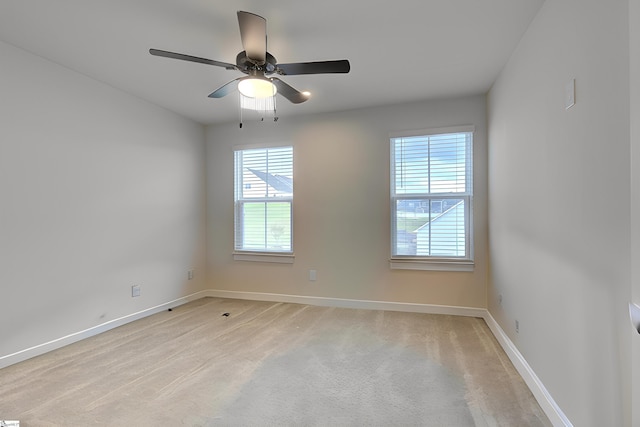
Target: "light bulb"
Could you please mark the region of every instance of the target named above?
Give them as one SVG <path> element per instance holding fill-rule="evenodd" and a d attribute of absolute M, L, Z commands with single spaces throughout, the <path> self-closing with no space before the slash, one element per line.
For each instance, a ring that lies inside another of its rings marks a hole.
<path fill-rule="evenodd" d="M 238 84 L 238 89 L 242 95 L 252 98 L 266 98 L 275 96 L 277 92 L 277 88 L 270 80 L 261 78 L 247 78 L 242 80 Z"/>

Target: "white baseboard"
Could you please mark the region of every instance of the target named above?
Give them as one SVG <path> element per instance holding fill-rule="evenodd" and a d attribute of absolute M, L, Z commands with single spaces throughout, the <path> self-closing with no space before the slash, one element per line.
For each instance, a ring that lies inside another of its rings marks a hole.
<path fill-rule="evenodd" d="M 91 337 L 131 322 L 165 310 L 169 308 L 178 306 L 194 300 L 206 297 L 206 291 L 189 295 L 175 300 L 106 322 L 96 326 L 41 344 L 4 356 L 0 357 L 0 369 L 31 358 L 54 350 L 84 339 Z"/>
<path fill-rule="evenodd" d="M 319 297 L 265 293 L 218 290 L 205 290 L 135 313 L 119 318 L 73 334 L 11 354 L 0 357 L 0 369 L 73 343 L 173 307 L 204 297 L 232 298 L 237 299 L 292 303 L 320 306 L 347 308 L 453 315 L 483 318 L 509 358 L 554 426 L 559 427 L 574 427 L 553 399 L 528 363 L 490 313 L 485 309 L 481 308 L 393 302 Z"/>
<path fill-rule="evenodd" d="M 222 290 L 209 290 L 205 291 L 207 296 L 225 298 L 277 302 L 295 303 L 318 306 L 360 309 L 379 310 L 423 313 L 430 314 L 442 314 L 484 318 L 486 310 L 481 308 L 450 306 L 380 301 L 347 299 L 320 297 L 265 293 L 251 292 L 245 292 Z"/>
<path fill-rule="evenodd" d="M 485 309 L 485 321 L 516 369 L 522 377 L 543 410 L 555 427 L 573 427 L 572 424 L 554 400 L 521 353 L 489 312 Z"/>

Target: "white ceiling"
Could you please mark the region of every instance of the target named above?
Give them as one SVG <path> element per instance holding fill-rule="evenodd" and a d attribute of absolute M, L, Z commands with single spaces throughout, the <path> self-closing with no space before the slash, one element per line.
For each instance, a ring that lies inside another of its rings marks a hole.
<path fill-rule="evenodd" d="M 437 98 L 486 93 L 504 65 L 544 0 L 396 0 L 392 2 L 365 0 L 236 0 L 1 0 L 0 5 L 0 40 L 31 52 L 204 124 L 238 120 L 238 97 L 232 94 L 222 99 L 211 99 L 206 96 L 225 83 L 244 74 L 217 67 L 153 56 L 148 53 L 150 47 L 233 63 L 241 47 L 236 11 L 243 10 L 261 15 L 267 19 L 268 51 L 282 63 L 340 59 L 350 59 L 350 74 L 282 76 L 282 80 L 298 89 L 312 91 L 312 99 L 296 106 L 279 96 L 277 107 L 280 118 L 299 113 L 327 112 Z"/>

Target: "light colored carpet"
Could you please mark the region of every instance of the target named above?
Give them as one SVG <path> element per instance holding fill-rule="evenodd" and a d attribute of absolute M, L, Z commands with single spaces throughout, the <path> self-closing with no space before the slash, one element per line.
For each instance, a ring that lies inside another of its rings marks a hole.
<path fill-rule="evenodd" d="M 0 370 L 0 419 L 21 420 L 21 427 L 74 426 L 288 426 L 360 425 L 373 426 L 547 426 L 551 424 L 481 318 L 319 307 L 292 304 L 205 298 L 132 323 L 41 356 Z"/>

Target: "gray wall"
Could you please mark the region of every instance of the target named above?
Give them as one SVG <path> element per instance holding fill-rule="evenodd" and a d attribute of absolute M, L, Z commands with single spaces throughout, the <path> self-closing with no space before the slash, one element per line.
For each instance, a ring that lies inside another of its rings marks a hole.
<path fill-rule="evenodd" d="M 630 85 L 631 151 L 631 232 L 632 240 L 631 263 L 632 268 L 631 299 L 634 303 L 640 305 L 640 166 L 640 0 L 629 0 L 630 58 Z M 640 360 L 640 336 L 632 330 L 632 349 L 630 359 L 635 362 L 632 366 L 633 379 L 630 394 L 632 402 L 637 402 L 632 405 L 632 426 L 640 426 L 640 407 L 637 403 L 640 398 L 640 364 L 636 362 Z"/>
<path fill-rule="evenodd" d="M 172 113 L 6 44 L 0 43 L 1 70 L 0 87 L 0 244 L 0 358 L 193 293 L 205 287 L 204 274 L 204 128 Z M 142 285 L 142 296 L 131 299 L 132 284 Z M 196 268 L 196 279 L 187 281 L 187 270 Z"/>
<path fill-rule="evenodd" d="M 486 100 L 484 96 L 464 98 L 281 119 L 277 122 L 252 122 L 239 129 L 237 124 L 209 127 L 207 131 L 208 253 L 208 275 L 212 289 L 277 294 L 474 307 L 485 307 L 487 266 L 486 167 Z M 457 125 L 475 125 L 475 232 L 476 264 L 474 273 L 389 270 L 390 234 L 389 132 Z M 233 146 L 262 143 L 293 144 L 294 150 L 294 244 L 295 260 L 293 265 L 233 261 Z M 310 269 L 317 270 L 318 280 L 310 283 L 308 273 Z"/>
<path fill-rule="evenodd" d="M 488 99 L 489 135 L 490 253 L 491 277 L 488 290 L 488 307 L 569 418 L 577 426 L 630 425 L 630 347 L 627 309 L 630 281 L 630 218 L 628 1 L 547 0 L 491 90 Z M 576 104 L 567 111 L 564 105 L 565 85 L 574 77 L 576 81 Z M 518 319 L 521 332 L 516 333 L 514 325 Z"/>

